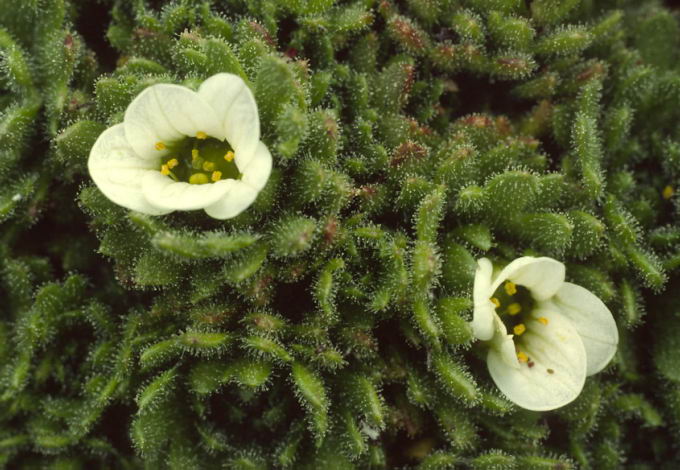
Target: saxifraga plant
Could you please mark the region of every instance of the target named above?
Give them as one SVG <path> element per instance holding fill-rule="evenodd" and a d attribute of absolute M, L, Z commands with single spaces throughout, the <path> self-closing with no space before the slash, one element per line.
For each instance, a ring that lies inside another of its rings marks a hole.
<path fill-rule="evenodd" d="M 676 468 L 678 461 L 680 319 L 676 294 L 680 261 L 677 188 L 680 169 L 678 26 L 676 14 L 657 1 L 519 0 L 290 1 L 33 1 L 0 3 L 0 49 L 2 56 L 0 150 L 0 296 L 0 461 L 7 468 L 358 468 L 554 468 Z M 171 82 L 195 89 L 207 78 L 222 71 L 240 76 L 252 88 L 260 113 L 262 139 L 273 155 L 273 172 L 254 204 L 237 217 L 220 222 L 197 210 L 156 217 L 128 211 L 112 203 L 93 185 L 87 171 L 88 153 L 103 130 L 121 121 L 128 104 L 148 85 Z M 484 346 L 471 340 L 471 290 L 478 257 L 509 261 L 523 255 L 550 256 L 567 264 L 567 279 L 592 291 L 611 308 L 621 337 L 613 365 L 588 381 L 576 402 L 548 414 L 524 411 L 502 397 L 488 375 Z M 114 52 L 95 40 L 86 15 L 107 11 L 106 37 Z"/>

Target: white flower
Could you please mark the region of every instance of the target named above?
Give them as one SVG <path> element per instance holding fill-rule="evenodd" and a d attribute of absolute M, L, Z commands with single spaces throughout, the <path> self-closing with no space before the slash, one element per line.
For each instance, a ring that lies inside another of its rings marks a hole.
<path fill-rule="evenodd" d="M 597 373 L 607 365 L 615 353 L 618 342 L 618 331 L 611 313 L 601 300 L 585 288 L 565 281 L 565 265 L 551 258 L 521 257 L 513 261 L 500 271 L 495 273 L 491 262 L 485 258 L 479 259 L 474 284 L 474 315 L 472 323 L 473 333 L 478 339 L 489 342 L 487 365 L 492 378 L 501 391 L 512 401 L 523 408 L 538 411 L 546 411 L 566 405 L 577 397 L 584 385 L 585 377 Z"/>
<path fill-rule="evenodd" d="M 256 102 L 247 85 L 236 75 L 221 73 L 211 77 L 201 84 L 197 92 L 179 85 L 161 84 L 148 87 L 134 99 L 125 112 L 123 123 L 112 126 L 101 134 L 92 149 L 88 161 L 88 169 L 94 181 L 103 194 L 118 205 L 147 214 L 159 215 L 178 210 L 204 209 L 209 216 L 219 219 L 234 217 L 250 206 L 266 183 L 271 172 L 272 160 L 270 152 L 260 140 L 260 124 Z"/>

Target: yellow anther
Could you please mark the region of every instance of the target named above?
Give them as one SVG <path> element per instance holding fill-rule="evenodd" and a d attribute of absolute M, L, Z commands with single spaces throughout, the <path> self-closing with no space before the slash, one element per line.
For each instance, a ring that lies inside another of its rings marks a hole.
<path fill-rule="evenodd" d="M 208 176 L 203 173 L 194 173 L 189 179 L 189 183 L 192 184 L 204 184 L 209 183 L 209 181 Z"/>
<path fill-rule="evenodd" d="M 202 169 L 205 171 L 214 171 L 215 169 L 215 165 L 214 163 L 209 161 L 205 161 L 202 166 Z"/>
<path fill-rule="evenodd" d="M 204 132 L 202 131 L 198 131 L 196 134 L 196 138 L 202 140 L 203 140 L 207 139 L 208 135 Z"/>
<path fill-rule="evenodd" d="M 192 160 L 197 160 L 195 159 L 199 158 L 199 153 L 198 149 L 192 149 Z"/>
<path fill-rule="evenodd" d="M 515 285 L 512 281 L 507 281 L 504 286 L 505 291 L 507 295 L 511 296 L 517 293 L 516 283 Z"/>
<path fill-rule="evenodd" d="M 525 353 L 520 351 L 520 352 L 517 353 L 517 357 L 520 362 L 524 363 L 528 362 L 528 357 Z"/>
<path fill-rule="evenodd" d="M 668 185 L 663 189 L 662 193 L 662 197 L 667 200 L 671 198 L 674 194 L 674 190 L 672 186 Z"/>
<path fill-rule="evenodd" d="M 547 318 L 543 317 L 539 317 L 538 319 L 537 317 L 537 321 L 544 325 L 548 325 L 549 321 Z"/>
<path fill-rule="evenodd" d="M 213 171 L 212 175 L 211 176 L 211 180 L 214 182 L 216 182 L 220 180 L 222 176 L 222 172 L 218 171 Z"/>
<path fill-rule="evenodd" d="M 174 158 L 170 160 L 167 163 L 168 168 L 172 169 L 173 168 L 179 165 L 178 159 Z"/>
<path fill-rule="evenodd" d="M 521 323 L 515 326 L 514 325 L 513 331 L 515 335 L 519 336 L 523 334 L 526 330 L 526 326 L 523 324 Z"/>
<path fill-rule="evenodd" d="M 229 151 L 225 154 L 224 159 L 228 162 L 230 162 L 234 160 L 235 155 L 233 151 Z"/>
<path fill-rule="evenodd" d="M 497 298 L 493 297 L 489 300 L 494 304 L 496 308 L 500 307 L 500 302 Z"/>
<path fill-rule="evenodd" d="M 170 173 L 170 169 L 168 165 L 167 164 L 163 164 L 160 171 L 162 175 L 168 176 Z"/>
<path fill-rule="evenodd" d="M 511 315 L 516 315 L 522 311 L 522 306 L 518 303 L 513 303 L 509 305 L 507 309 L 507 313 Z"/>
<path fill-rule="evenodd" d="M 157 142 L 155 145 L 155 149 L 159 151 L 165 150 L 167 148 L 165 144 L 162 142 Z"/>

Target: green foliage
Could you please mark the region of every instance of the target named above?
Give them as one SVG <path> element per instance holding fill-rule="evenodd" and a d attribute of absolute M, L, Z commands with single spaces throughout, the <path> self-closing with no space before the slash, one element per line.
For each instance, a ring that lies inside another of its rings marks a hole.
<path fill-rule="evenodd" d="M 677 299 L 680 263 L 680 83 L 678 14 L 655 1 L 451 0 L 359 1 L 32 0 L 0 3 L 0 353 L 0 468 L 217 468 L 239 469 L 490 468 L 537 469 L 676 468 L 679 462 L 680 396 L 680 305 Z M 154 217 L 124 210 L 102 196 L 86 172 L 89 152 L 102 130 L 121 121 L 127 106 L 147 85 L 176 82 L 193 88 L 218 71 L 239 74 L 252 89 L 259 108 L 263 141 L 275 157 L 272 177 L 251 208 L 235 218 L 219 222 L 198 211 Z M 485 348 L 474 342 L 470 325 L 474 277 L 479 257 L 508 261 L 524 254 L 554 257 L 566 263 L 568 279 L 595 292 L 613 311 L 622 339 L 612 368 L 588 380 L 579 398 L 558 412 L 543 415 L 518 409 L 497 393 L 484 363 Z"/>

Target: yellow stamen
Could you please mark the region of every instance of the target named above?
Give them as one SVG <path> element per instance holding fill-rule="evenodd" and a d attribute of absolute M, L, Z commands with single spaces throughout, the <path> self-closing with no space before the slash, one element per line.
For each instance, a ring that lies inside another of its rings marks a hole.
<path fill-rule="evenodd" d="M 165 150 L 167 148 L 165 144 L 162 142 L 157 142 L 155 145 L 155 149 L 159 151 Z"/>
<path fill-rule="evenodd" d="M 525 353 L 520 351 L 520 352 L 517 353 L 517 357 L 520 362 L 524 363 L 528 362 L 528 357 Z"/>
<path fill-rule="evenodd" d="M 215 165 L 214 163 L 209 161 L 205 161 L 202 166 L 202 169 L 205 171 L 211 171 L 215 170 Z"/>
<path fill-rule="evenodd" d="M 521 323 L 513 327 L 513 332 L 518 336 L 522 335 L 526 330 L 526 326 L 523 324 Z"/>
<path fill-rule="evenodd" d="M 196 138 L 202 140 L 203 140 L 207 139 L 208 135 L 204 132 L 202 131 L 198 131 L 196 134 Z"/>
<path fill-rule="evenodd" d="M 225 154 L 224 159 L 228 162 L 232 162 L 235 156 L 235 155 L 233 151 L 229 151 Z"/>
<path fill-rule="evenodd" d="M 192 149 L 192 160 L 197 160 L 195 159 L 199 158 L 199 153 L 198 149 Z"/>
<path fill-rule="evenodd" d="M 522 308 L 520 304 L 515 302 L 515 303 L 510 304 L 507 309 L 507 313 L 511 315 L 515 315 L 521 312 Z"/>
<path fill-rule="evenodd" d="M 192 184 L 205 184 L 209 182 L 208 176 L 203 173 L 194 173 L 189 179 L 189 183 Z"/>
<path fill-rule="evenodd" d="M 222 175 L 222 172 L 218 171 L 214 171 L 211 176 L 211 180 L 214 182 L 216 182 L 220 180 Z"/>
<path fill-rule="evenodd" d="M 512 281 L 507 281 L 504 286 L 505 291 L 507 295 L 511 296 L 517 293 L 516 283 L 515 285 Z"/>
<path fill-rule="evenodd" d="M 549 321 L 547 318 L 543 317 L 540 317 L 536 319 L 542 324 L 544 325 L 548 325 Z"/>
<path fill-rule="evenodd" d="M 493 297 L 489 300 L 494 304 L 496 308 L 500 307 L 500 302 L 497 298 Z"/>
<path fill-rule="evenodd" d="M 667 200 L 671 198 L 674 194 L 674 190 L 672 186 L 668 185 L 663 189 L 662 193 L 662 197 Z"/>
<path fill-rule="evenodd" d="M 166 164 L 165 164 L 161 166 L 161 170 L 160 171 L 162 175 L 168 176 L 170 173 L 170 169 L 168 165 Z"/>
<path fill-rule="evenodd" d="M 179 165 L 178 159 L 174 158 L 170 160 L 167 163 L 168 168 L 172 169 L 173 168 Z"/>

